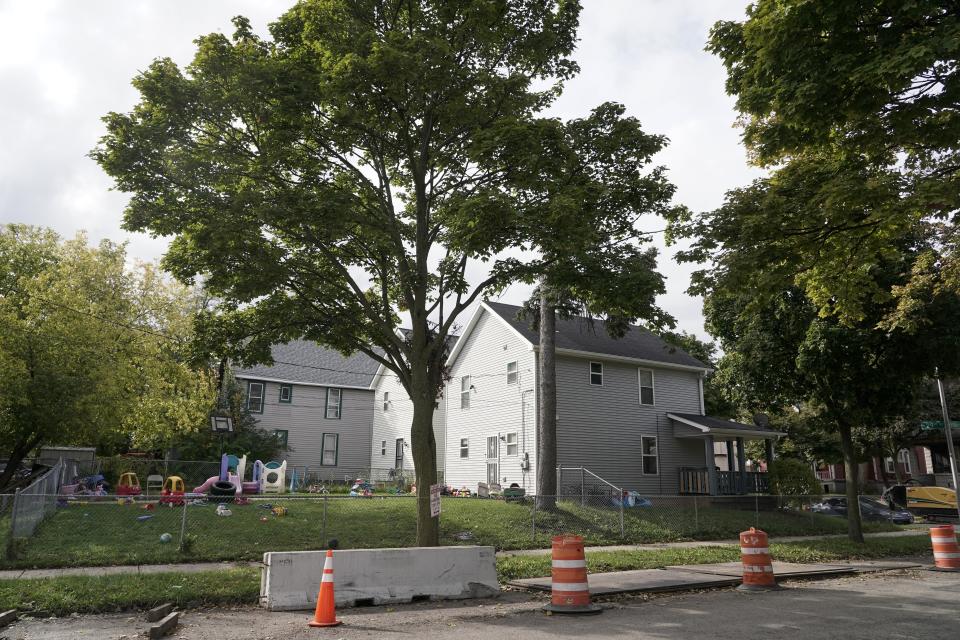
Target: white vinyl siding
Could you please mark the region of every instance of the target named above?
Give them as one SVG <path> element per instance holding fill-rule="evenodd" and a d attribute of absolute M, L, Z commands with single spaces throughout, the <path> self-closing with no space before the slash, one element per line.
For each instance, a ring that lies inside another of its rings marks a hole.
<path fill-rule="evenodd" d="M 638 370 L 639 398 L 640 405 L 648 405 L 653 406 L 655 403 L 654 380 L 654 371 L 642 368 Z"/>
<path fill-rule="evenodd" d="M 591 385 L 598 386 L 603 386 L 603 363 L 597 362 L 589 362 L 589 380 Z"/>

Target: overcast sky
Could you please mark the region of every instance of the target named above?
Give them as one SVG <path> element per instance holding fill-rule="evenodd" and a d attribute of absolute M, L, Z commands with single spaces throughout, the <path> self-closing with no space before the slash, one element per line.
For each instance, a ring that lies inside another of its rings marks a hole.
<path fill-rule="evenodd" d="M 166 241 L 120 230 L 125 194 L 110 191 L 111 181 L 87 155 L 104 131 L 100 118 L 109 111 L 128 111 L 138 98 L 129 81 L 155 57 L 169 56 L 182 65 L 193 57 L 195 36 L 214 31 L 232 32 L 231 16 L 247 15 L 259 32 L 291 5 L 291 0 L 0 0 L 0 221 L 50 226 L 65 236 L 85 229 L 93 240 L 128 241 L 130 256 L 150 261 L 162 256 Z M 672 181 L 678 186 L 677 200 L 695 210 L 709 210 L 721 204 L 725 190 L 745 184 L 760 173 L 749 167 L 734 124 L 733 100 L 724 94 L 724 71 L 718 60 L 702 50 L 710 27 L 717 19 L 741 18 L 747 0 L 584 0 L 577 59 L 582 73 L 568 84 L 553 113 L 569 118 L 586 114 L 592 106 L 607 100 L 622 102 L 649 132 L 667 135 L 672 143 L 656 160 L 668 167 Z M 685 295 L 691 267 L 674 263 L 673 248 L 661 250 L 660 269 L 667 277 L 668 292 L 659 303 L 677 318 L 679 327 L 704 336 L 701 300 Z M 501 300 L 520 304 L 529 291 L 514 285 Z M 659 228 L 658 223 L 647 221 L 645 228 Z"/>

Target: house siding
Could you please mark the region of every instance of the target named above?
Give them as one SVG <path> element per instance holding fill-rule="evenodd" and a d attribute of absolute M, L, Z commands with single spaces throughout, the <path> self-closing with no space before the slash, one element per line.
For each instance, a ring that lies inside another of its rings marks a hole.
<path fill-rule="evenodd" d="M 679 489 L 679 468 L 686 466 L 701 467 L 705 465 L 704 440 L 675 438 L 672 422 L 665 416 L 669 412 L 700 413 L 699 373 L 650 366 L 640 367 L 625 363 L 606 361 L 601 356 L 592 359 L 557 356 L 558 464 L 569 466 L 583 466 L 617 486 L 647 494 L 676 494 Z M 640 435 L 657 436 L 659 460 L 657 475 L 643 475 L 640 451 Z M 639 401 L 638 367 L 654 371 L 654 406 L 641 405 Z M 590 361 L 603 362 L 603 386 L 590 385 Z"/>
<path fill-rule="evenodd" d="M 385 372 L 378 376 L 375 387 L 375 399 L 373 413 L 373 432 L 370 454 L 371 477 L 375 480 L 388 480 L 396 462 L 396 439 L 403 438 L 408 445 L 412 443 L 411 432 L 413 413 L 413 405 L 406 391 L 392 372 Z M 441 397 L 434 412 L 433 423 L 437 452 L 438 473 L 443 481 L 445 414 L 445 399 Z M 411 448 L 407 445 L 404 449 L 402 467 L 406 476 L 411 479 L 415 468 Z M 389 393 L 390 404 L 388 410 L 384 411 L 384 393 Z M 382 454 L 381 442 L 386 441 L 386 455 Z"/>
<path fill-rule="evenodd" d="M 370 466 L 371 432 L 374 392 L 370 390 L 342 389 L 341 406 L 341 417 L 337 419 L 325 417 L 327 387 L 293 384 L 291 403 L 279 403 L 279 383 L 265 382 L 265 396 L 263 413 L 253 413 L 261 429 L 268 430 L 288 430 L 288 450 L 279 455 L 288 462 L 288 476 L 296 466 L 298 475 L 308 470 L 311 476 L 332 480 L 343 481 L 365 475 Z M 333 466 L 321 466 L 322 437 L 325 432 L 339 434 L 337 464 Z"/>
<path fill-rule="evenodd" d="M 536 442 L 534 351 L 502 321 L 485 309 L 481 309 L 479 318 L 469 335 L 462 337 L 466 342 L 459 346 L 460 351 L 451 368 L 451 379 L 447 386 L 445 476 L 447 484 L 456 488 L 465 487 L 475 491 L 478 483 L 487 480 L 486 437 L 517 433 L 517 454 L 508 457 L 506 443 L 500 442 L 500 464 L 498 477 L 504 486 L 516 483 L 531 492 L 535 486 Z M 464 375 L 470 375 L 476 391 L 471 394 L 470 409 L 461 409 L 460 384 Z M 518 362 L 518 381 L 514 384 L 507 384 L 507 362 Z M 460 440 L 469 439 L 469 458 L 460 458 Z M 525 453 L 530 457 L 530 471 L 526 472 L 520 468 Z"/>

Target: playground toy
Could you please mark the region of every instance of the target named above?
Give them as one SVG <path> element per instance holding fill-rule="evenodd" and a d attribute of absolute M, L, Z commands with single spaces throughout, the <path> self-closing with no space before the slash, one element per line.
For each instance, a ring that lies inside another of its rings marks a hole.
<path fill-rule="evenodd" d="M 141 494 L 142 490 L 136 473 L 132 472 L 123 472 L 120 476 L 116 490 L 116 494 L 119 496 L 136 496 Z"/>
<path fill-rule="evenodd" d="M 217 516 L 228 516 L 226 517 L 233 515 L 229 508 L 223 503 L 217 504 L 216 513 Z"/>
<path fill-rule="evenodd" d="M 279 463 L 272 461 L 263 465 L 263 471 L 260 480 L 260 491 L 262 494 L 273 493 L 279 494 L 284 492 L 287 462 Z"/>
<path fill-rule="evenodd" d="M 257 493 L 260 488 L 258 480 L 258 475 L 263 464 L 256 460 L 253 471 L 254 482 L 244 482 L 243 479 L 246 471 L 247 459 L 246 455 L 240 458 L 229 454 L 223 454 L 221 458 L 220 471 L 219 476 L 211 476 L 201 485 L 194 488 L 194 493 L 208 494 L 222 498 L 232 495 L 239 499 L 244 493 Z"/>
<path fill-rule="evenodd" d="M 166 478 L 161 491 L 160 503 L 172 506 L 180 506 L 184 504 L 185 486 L 181 477 L 177 476 L 170 476 Z"/>
<path fill-rule="evenodd" d="M 160 535 L 160 541 L 163 543 L 168 543 L 172 541 L 172 535 L 169 533 L 164 533 Z"/>

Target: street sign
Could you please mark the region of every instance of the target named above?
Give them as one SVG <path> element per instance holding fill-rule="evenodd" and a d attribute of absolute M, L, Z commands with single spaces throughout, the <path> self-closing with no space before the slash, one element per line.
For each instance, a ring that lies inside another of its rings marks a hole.
<path fill-rule="evenodd" d="M 430 486 L 430 503 L 431 517 L 438 517 L 441 512 L 440 489 L 440 485 L 435 484 Z"/>

